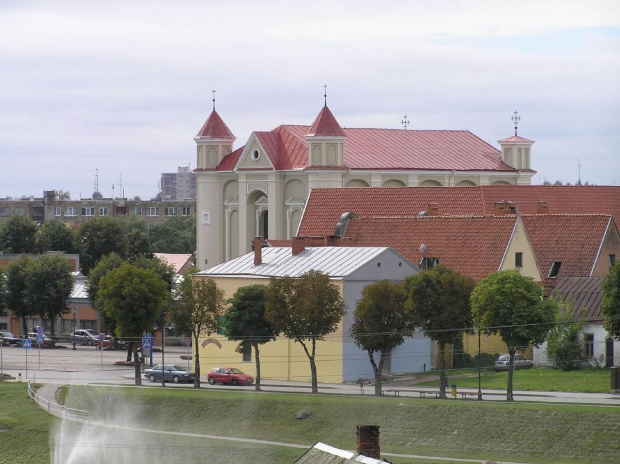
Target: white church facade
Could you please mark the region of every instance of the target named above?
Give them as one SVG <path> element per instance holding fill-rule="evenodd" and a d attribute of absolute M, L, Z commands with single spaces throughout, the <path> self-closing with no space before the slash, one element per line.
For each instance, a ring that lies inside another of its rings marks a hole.
<path fill-rule="evenodd" d="M 296 235 L 309 192 L 315 188 L 354 187 L 467 186 L 498 184 L 530 184 L 535 171 L 531 169 L 531 147 L 534 142 L 516 135 L 499 141 L 501 149 L 497 149 L 468 131 L 342 128 L 326 104 L 311 126 L 282 125 L 270 131 L 254 131 L 244 146 L 232 149 L 236 138 L 214 109 L 195 138 L 197 146 L 197 167 L 195 171 L 197 186 L 197 266 L 206 269 L 249 252 L 255 236 L 273 240 L 286 240 Z"/>

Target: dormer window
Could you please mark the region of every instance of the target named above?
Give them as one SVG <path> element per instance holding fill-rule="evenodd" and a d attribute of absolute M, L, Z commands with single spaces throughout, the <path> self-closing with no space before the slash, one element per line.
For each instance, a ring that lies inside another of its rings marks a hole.
<path fill-rule="evenodd" d="M 437 258 L 425 258 L 427 257 L 423 258 L 422 259 L 420 263 L 420 269 L 427 270 L 438 265 L 440 261 L 440 258 L 436 257 Z"/>
<path fill-rule="evenodd" d="M 558 275 L 562 264 L 562 262 L 553 262 L 553 263 L 549 272 L 548 278 L 557 278 Z"/>
<path fill-rule="evenodd" d="M 256 149 L 252 151 L 251 155 L 251 159 L 254 161 L 258 161 L 260 157 L 260 153 L 259 150 Z"/>

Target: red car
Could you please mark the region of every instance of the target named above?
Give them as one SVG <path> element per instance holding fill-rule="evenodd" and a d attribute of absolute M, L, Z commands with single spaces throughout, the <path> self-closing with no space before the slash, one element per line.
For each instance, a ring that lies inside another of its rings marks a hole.
<path fill-rule="evenodd" d="M 250 375 L 244 373 L 237 368 L 227 367 L 215 367 L 208 374 L 208 380 L 211 385 L 218 383 L 236 385 L 252 385 L 255 379 Z"/>

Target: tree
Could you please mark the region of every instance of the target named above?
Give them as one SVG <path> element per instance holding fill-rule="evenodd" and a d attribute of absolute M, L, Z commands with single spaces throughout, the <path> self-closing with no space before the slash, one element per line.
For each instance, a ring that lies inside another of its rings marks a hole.
<path fill-rule="evenodd" d="M 60 221 L 51 221 L 45 223 L 38 231 L 36 235 L 36 249 L 38 253 L 44 253 L 50 251 L 61 251 L 67 253 L 72 253 L 76 251 L 75 238 L 75 233 Z"/>
<path fill-rule="evenodd" d="M 461 337 L 464 330 L 471 327 L 472 323 L 469 299 L 475 283 L 472 279 L 442 265 L 438 265 L 417 275 L 407 277 L 404 282 L 404 288 L 408 297 L 407 304 L 407 309 L 415 325 L 421 328 L 422 332 L 438 344 L 440 377 L 440 398 L 446 398 L 445 385 L 445 345 L 453 343 L 457 338 Z"/>
<path fill-rule="evenodd" d="M 604 327 L 613 338 L 620 339 L 620 261 L 615 263 L 609 272 L 602 285 L 603 293 L 601 308 L 603 319 Z"/>
<path fill-rule="evenodd" d="M 15 254 L 34 253 L 36 241 L 35 236 L 37 228 L 36 224 L 26 217 L 14 215 L 5 222 L 0 228 L 0 249 L 9 254 Z"/>
<path fill-rule="evenodd" d="M 71 199 L 70 192 L 60 189 L 55 191 L 55 195 L 58 201 L 67 201 Z"/>
<path fill-rule="evenodd" d="M 367 351 L 373 369 L 375 380 L 375 396 L 382 396 L 382 371 L 386 358 L 392 350 L 403 343 L 406 336 L 411 336 L 416 327 L 406 311 L 405 306 L 407 298 L 402 284 L 385 280 L 368 285 L 363 289 L 361 298 L 357 303 L 354 313 L 354 321 L 349 332 L 358 347 Z M 374 356 L 375 352 L 379 352 L 379 363 L 377 364 Z"/>
<path fill-rule="evenodd" d="M 98 297 L 102 300 L 104 311 L 116 324 L 116 335 L 120 337 L 139 339 L 145 332 L 150 332 L 155 324 L 159 320 L 163 306 L 170 297 L 170 293 L 166 281 L 152 269 L 142 269 L 127 263 L 108 273 L 100 279 Z M 134 347 L 135 379 L 135 385 L 141 385 L 140 368 L 137 347 Z"/>
<path fill-rule="evenodd" d="M 179 287 L 179 291 L 171 310 L 170 319 L 175 325 L 176 331 L 190 336 L 194 349 L 194 366 L 195 370 L 194 387 L 199 389 L 201 372 L 198 341 L 200 336 L 207 336 L 218 330 L 220 317 L 224 314 L 225 304 L 224 293 L 212 279 L 198 278 L 192 278 L 192 269 L 186 273 Z"/>
<path fill-rule="evenodd" d="M 226 329 L 226 335 L 229 340 L 241 341 L 241 352 L 253 348 L 256 368 L 256 378 L 255 389 L 260 391 L 260 382 L 261 378 L 259 345 L 276 339 L 275 333 L 265 316 L 265 304 L 267 287 L 263 285 L 253 285 L 239 288 L 229 301 L 230 305 L 224 317 Z"/>
<path fill-rule="evenodd" d="M 71 295 L 74 283 L 72 275 L 72 267 L 63 255 L 51 255 L 47 254 L 31 261 L 26 270 L 26 289 L 24 297 L 26 303 L 30 308 L 31 314 L 38 314 L 41 318 L 49 320 L 52 339 L 55 334 L 55 320 L 60 316 L 68 311 L 67 301 Z"/>
<path fill-rule="evenodd" d="M 544 341 L 557 309 L 557 303 L 549 298 L 545 300 L 542 287 L 530 277 L 523 276 L 516 270 L 494 272 L 478 283 L 471 296 L 472 314 L 477 326 L 482 327 L 491 334 L 498 334 L 507 346 L 510 357 L 507 388 L 507 401 L 513 401 L 513 379 L 514 367 L 513 363 L 515 352 L 519 349 L 525 349 L 531 344 L 538 345 Z"/>
<path fill-rule="evenodd" d="M 4 277 L 2 283 L 1 297 L 3 301 L 3 305 L 14 313 L 17 317 L 21 318 L 23 334 L 28 332 L 26 318 L 33 315 L 32 307 L 28 304 L 25 298 L 27 281 L 27 273 L 33 259 L 27 255 L 23 255 L 11 262 L 3 268 Z"/>
<path fill-rule="evenodd" d="M 153 252 L 173 253 L 193 253 L 196 249 L 196 222 L 195 217 L 189 216 L 185 217 L 172 217 L 164 223 L 152 227 L 149 231 L 149 235 L 151 242 Z"/>
<path fill-rule="evenodd" d="M 272 280 L 268 287 L 266 297 L 266 317 L 277 334 L 282 333 L 288 338 L 300 343 L 310 362 L 312 385 L 312 393 L 318 393 L 316 361 L 315 361 L 317 341 L 323 340 L 326 335 L 334 332 L 345 313 L 345 306 L 337 286 L 331 283 L 328 275 L 315 271 L 310 271 L 297 278 L 285 277 Z"/>
<path fill-rule="evenodd" d="M 103 194 L 101 192 L 97 191 L 96 191 L 92 193 L 92 199 L 98 200 L 103 198 Z"/>
<path fill-rule="evenodd" d="M 82 265 L 82 271 L 86 276 L 99 260 L 113 252 L 124 258 L 126 257 L 127 246 L 126 231 L 122 224 L 118 219 L 110 217 L 103 217 L 103 218 L 91 220 L 82 224 L 77 234 L 77 241 L 80 248 L 80 253 Z"/>
<path fill-rule="evenodd" d="M 565 298 L 559 291 L 555 297 L 550 297 L 555 299 L 558 307 L 555 316 L 555 323 L 551 328 L 547 336 L 547 346 L 546 350 L 548 358 L 552 361 L 554 367 L 567 371 L 575 370 L 581 368 L 581 357 L 582 349 L 579 339 L 579 333 L 583 325 L 583 318 L 579 316 L 577 321 L 572 321 L 574 302 L 571 295 Z"/>

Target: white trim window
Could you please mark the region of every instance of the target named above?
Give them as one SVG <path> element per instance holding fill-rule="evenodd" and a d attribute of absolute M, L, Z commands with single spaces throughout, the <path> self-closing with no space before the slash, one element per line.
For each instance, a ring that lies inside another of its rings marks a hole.
<path fill-rule="evenodd" d="M 93 207 L 83 207 L 82 210 L 82 216 L 95 216 L 95 208 Z"/>
<path fill-rule="evenodd" d="M 134 215 L 138 216 L 142 216 L 142 207 L 134 207 Z"/>
<path fill-rule="evenodd" d="M 165 216 L 176 216 L 177 214 L 177 207 L 166 207 L 165 210 Z"/>
<path fill-rule="evenodd" d="M 68 217 L 75 217 L 78 215 L 77 211 L 77 207 L 66 207 L 65 210 L 65 216 Z"/>
<path fill-rule="evenodd" d="M 107 216 L 108 214 L 108 208 L 106 207 L 100 207 L 99 210 L 99 216 Z"/>
<path fill-rule="evenodd" d="M 182 208 L 182 216 L 190 216 L 191 214 L 191 207 L 187 206 L 183 207 Z"/>
<path fill-rule="evenodd" d="M 55 215 L 56 217 L 60 217 L 62 214 L 62 208 L 60 207 L 55 207 Z"/>
<path fill-rule="evenodd" d="M 148 210 L 148 216 L 152 217 L 157 216 L 159 216 L 159 207 L 149 207 Z"/>

